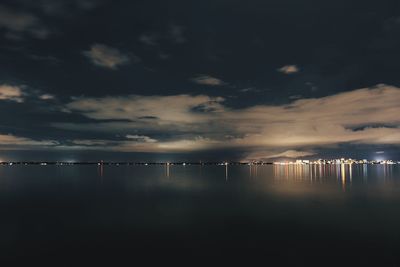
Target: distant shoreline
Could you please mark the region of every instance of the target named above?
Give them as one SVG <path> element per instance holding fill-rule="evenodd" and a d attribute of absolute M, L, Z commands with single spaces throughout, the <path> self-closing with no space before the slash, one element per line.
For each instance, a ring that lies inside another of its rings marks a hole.
<path fill-rule="evenodd" d="M 37 165 L 41 166 L 54 165 L 58 166 L 79 165 L 93 165 L 102 166 L 106 165 L 111 166 L 134 166 L 161 165 L 159 166 L 167 165 L 171 166 L 175 165 L 182 166 L 187 166 L 191 165 L 200 166 L 208 166 L 212 165 L 216 166 L 239 165 L 301 165 L 339 165 L 343 164 L 350 165 L 348 164 L 361 165 L 389 165 L 385 162 L 373 161 L 367 162 L 339 163 L 335 162 L 331 163 L 306 163 L 308 164 L 301 163 L 301 164 L 289 162 L 124 162 L 108 161 L 72 162 L 50 161 L 2 161 L 0 165 L 8 166 L 17 165 Z M 395 165 L 400 165 L 400 162 L 393 161 L 390 165 Z"/>
<path fill-rule="evenodd" d="M 99 161 L 93 162 L 64 162 L 42 161 L 38 162 L 34 161 L 10 161 L 8 162 L 0 162 L 0 165 L 58 165 L 180 165 L 184 166 L 189 165 L 200 165 L 198 166 L 205 165 L 249 165 L 249 163 L 240 162 L 200 162 L 117 162 L 111 161 L 97 162 Z M 273 165 L 273 162 L 264 162 L 262 163 L 250 163 L 252 165 Z"/>

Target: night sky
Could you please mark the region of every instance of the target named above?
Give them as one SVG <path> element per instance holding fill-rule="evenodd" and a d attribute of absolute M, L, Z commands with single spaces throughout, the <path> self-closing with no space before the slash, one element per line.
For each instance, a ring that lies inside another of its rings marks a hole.
<path fill-rule="evenodd" d="M 396 0 L 371 1 L 251 0 L 154 1 L 66 0 L 1 0 L 0 6 L 0 160 L 122 160 L 126 161 L 271 160 L 275 158 L 319 158 L 346 157 L 376 159 L 400 159 L 400 2 Z"/>

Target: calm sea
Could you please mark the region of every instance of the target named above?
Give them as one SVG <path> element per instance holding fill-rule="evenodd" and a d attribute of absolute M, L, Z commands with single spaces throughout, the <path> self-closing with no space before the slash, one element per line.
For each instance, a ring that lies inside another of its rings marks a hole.
<path fill-rule="evenodd" d="M 0 166 L 0 262 L 15 263 L 49 263 L 53 266 L 95 266 L 101 264 L 112 266 L 133 266 L 144 261 L 148 264 L 158 262 L 164 265 L 183 264 L 187 266 L 219 264 L 224 266 L 239 262 L 246 266 L 258 265 L 277 266 L 301 266 L 309 264 L 342 266 L 351 265 L 399 266 L 400 250 L 400 166 L 371 165 L 257 166 L 102 166 L 15 166 Z"/>

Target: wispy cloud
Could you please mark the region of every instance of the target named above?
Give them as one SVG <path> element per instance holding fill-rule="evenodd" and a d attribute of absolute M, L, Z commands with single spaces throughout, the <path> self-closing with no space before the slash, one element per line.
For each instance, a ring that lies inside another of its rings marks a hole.
<path fill-rule="evenodd" d="M 31 99 L 38 100 L 36 99 L 45 100 L 51 100 L 56 98 L 55 95 L 49 94 L 44 92 L 40 90 L 32 89 L 25 85 L 18 85 L 0 84 L 0 101 L 11 101 L 19 103 L 22 103 L 27 101 Z"/>
<path fill-rule="evenodd" d="M 45 14 L 48 16 L 54 16 L 61 17 L 70 16 L 79 12 L 80 11 L 85 11 L 92 10 L 100 5 L 106 1 L 100 0 L 39 0 L 33 1 L 17 0 L 21 4 L 23 8 L 37 11 Z"/>
<path fill-rule="evenodd" d="M 24 96 L 23 91 L 20 86 L 15 86 L 4 84 L 2 85 L 0 85 L 0 100 L 5 100 L 14 101 L 20 103 L 22 103 L 24 100 Z"/>
<path fill-rule="evenodd" d="M 78 139 L 70 141 L 73 145 L 84 146 L 105 146 L 111 143 L 110 140 L 106 140 L 88 139 Z"/>
<path fill-rule="evenodd" d="M 53 17 L 59 19 L 61 18 L 68 19 L 72 18 L 75 14 L 79 14 L 93 9 L 99 6 L 105 2 L 104 0 L 39 0 L 33 1 L 18 0 L 14 1 L 7 1 L 11 3 L 0 4 L 0 30 L 4 30 L 6 39 L 17 41 L 23 40 L 27 37 L 30 37 L 38 39 L 47 39 L 52 33 L 58 30 L 54 28 L 54 23 L 50 24 L 47 20 L 42 19 L 43 14 L 47 18 Z"/>
<path fill-rule="evenodd" d="M 157 142 L 157 140 L 149 137 L 148 136 L 138 135 L 126 135 L 126 139 L 127 137 L 128 139 L 140 142 L 149 143 L 153 143 Z"/>
<path fill-rule="evenodd" d="M 0 146 L 3 147 L 7 147 L 7 149 L 25 149 L 28 147 L 32 147 L 55 146 L 59 144 L 57 141 L 51 140 L 34 140 L 30 138 L 16 136 L 11 134 L 0 134 Z"/>
<path fill-rule="evenodd" d="M 94 65 L 110 69 L 116 70 L 120 66 L 125 65 L 131 62 L 132 58 L 127 54 L 122 53 L 121 51 L 115 48 L 102 44 L 93 44 L 88 51 L 84 51 L 83 54 L 91 60 Z"/>
<path fill-rule="evenodd" d="M 40 19 L 34 15 L 30 13 L 24 12 L 19 12 L 4 6 L 0 5 L 0 29 L 5 29 L 6 31 L 5 35 L 7 39 L 12 39 L 16 40 L 24 38 L 26 36 L 33 37 L 39 39 L 44 39 L 48 36 L 50 31 L 44 25 Z"/>
<path fill-rule="evenodd" d="M 139 123 L 144 124 L 148 124 L 157 123 L 161 120 L 160 126 L 168 124 L 179 123 L 197 123 L 207 118 L 208 113 L 192 111 L 197 108 L 201 108 L 204 110 L 211 110 L 216 113 L 221 107 L 222 98 L 217 98 L 200 95 L 198 96 L 183 95 L 165 96 L 146 96 L 130 95 L 130 96 L 95 98 L 78 98 L 72 102 L 66 105 L 66 108 L 72 111 L 80 112 L 93 119 L 117 119 L 134 120 Z"/>
<path fill-rule="evenodd" d="M 293 74 L 298 72 L 301 70 L 295 65 L 286 65 L 278 69 L 279 72 L 286 74 Z"/>
<path fill-rule="evenodd" d="M 212 76 L 206 75 L 201 75 L 191 79 L 194 82 L 198 84 L 212 86 L 220 86 L 226 84 L 225 82 L 220 79 L 217 78 Z"/>
<path fill-rule="evenodd" d="M 158 44 L 158 36 L 155 34 L 143 34 L 139 36 L 139 41 L 146 45 L 153 46 L 159 45 Z"/>
<path fill-rule="evenodd" d="M 43 95 L 39 95 L 39 99 L 44 100 L 51 100 L 55 99 L 55 96 L 51 94 L 41 94 Z"/>
<path fill-rule="evenodd" d="M 252 87 L 246 87 L 248 88 L 243 88 L 239 90 L 239 92 L 244 93 L 252 92 L 257 93 L 262 92 L 263 90 L 258 88 Z"/>
<path fill-rule="evenodd" d="M 185 36 L 184 35 L 185 28 L 182 26 L 175 24 L 171 24 L 169 28 L 169 36 L 172 42 L 179 44 L 185 43 L 187 40 Z"/>
<path fill-rule="evenodd" d="M 280 152 L 280 153 L 264 151 L 260 151 L 252 152 L 246 156 L 247 157 L 243 160 L 251 161 L 255 161 L 272 159 L 277 158 L 301 158 L 303 157 L 315 155 L 316 153 L 311 151 L 307 151 L 289 150 L 285 150 L 287 151 Z"/>

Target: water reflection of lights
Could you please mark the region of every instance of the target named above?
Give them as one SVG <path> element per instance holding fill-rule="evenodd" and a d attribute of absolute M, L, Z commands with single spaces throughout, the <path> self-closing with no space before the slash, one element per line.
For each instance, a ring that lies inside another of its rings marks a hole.
<path fill-rule="evenodd" d="M 363 180 L 366 181 L 367 181 L 368 171 L 367 165 L 365 164 L 363 164 L 362 168 Z"/>
<path fill-rule="evenodd" d="M 324 165 L 320 164 L 306 165 L 295 164 L 291 165 L 287 164 L 283 165 L 274 164 L 273 171 L 274 179 L 278 180 L 297 181 L 313 183 L 320 182 L 318 183 L 323 183 L 336 180 L 343 190 L 344 191 L 353 184 L 354 177 L 359 177 L 361 178 L 359 182 L 367 184 L 369 175 L 373 175 L 377 179 L 376 181 L 385 183 L 394 176 L 393 171 L 396 166 L 388 164 L 384 165 L 371 165 L 369 166 L 365 164 L 330 164 Z M 374 173 L 370 173 L 372 170 Z"/>
<path fill-rule="evenodd" d="M 256 178 L 258 174 L 258 165 L 256 164 L 250 164 L 248 165 L 249 167 L 249 173 L 250 177 L 254 177 Z"/>
<path fill-rule="evenodd" d="M 166 163 L 165 166 L 165 173 L 166 177 L 170 177 L 170 163 Z"/>
<path fill-rule="evenodd" d="M 103 184 L 104 168 L 103 162 L 99 163 L 98 164 L 98 173 L 100 177 L 100 183 Z"/>
<path fill-rule="evenodd" d="M 383 176 L 385 180 L 384 180 L 386 183 L 386 179 L 392 177 L 393 175 L 393 165 L 387 165 L 383 166 Z"/>
<path fill-rule="evenodd" d="M 340 166 L 340 177 L 343 191 L 344 190 L 346 189 L 346 171 L 345 166 L 346 165 L 342 164 Z"/>
<path fill-rule="evenodd" d="M 293 180 L 297 181 L 308 180 L 311 182 L 313 182 L 317 180 L 322 172 L 319 168 L 318 170 L 316 165 L 313 166 L 309 165 L 274 165 L 274 177 L 277 179 Z"/>

